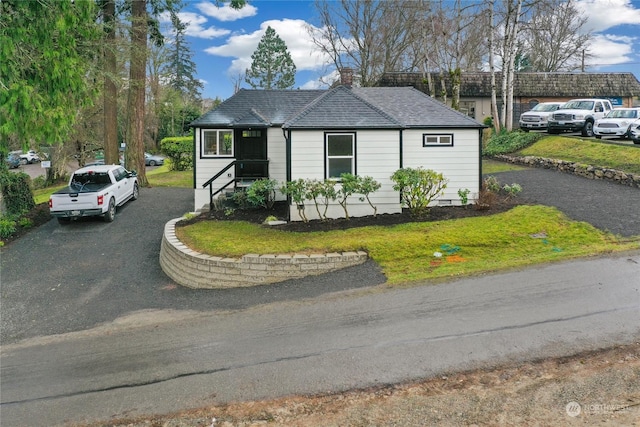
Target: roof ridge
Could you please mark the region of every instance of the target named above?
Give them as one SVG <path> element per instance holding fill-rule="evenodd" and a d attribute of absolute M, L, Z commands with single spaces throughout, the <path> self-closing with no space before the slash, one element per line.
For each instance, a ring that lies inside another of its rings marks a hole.
<path fill-rule="evenodd" d="M 314 108 L 323 102 L 328 98 L 342 92 L 351 96 L 378 113 L 391 122 L 398 125 L 399 127 L 403 127 L 403 124 L 394 117 L 390 115 L 383 110 L 364 99 L 345 86 L 343 85 L 330 89 L 320 96 L 316 98 L 302 109 L 285 120 L 284 126 L 289 127 L 306 116 L 311 113 Z"/>

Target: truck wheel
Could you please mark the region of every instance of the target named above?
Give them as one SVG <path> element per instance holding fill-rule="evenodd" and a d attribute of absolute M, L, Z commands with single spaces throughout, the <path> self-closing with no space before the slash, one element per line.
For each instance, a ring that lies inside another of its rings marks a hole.
<path fill-rule="evenodd" d="M 133 200 L 137 200 L 139 196 L 139 187 L 137 183 L 135 183 L 134 186 L 131 199 Z"/>
<path fill-rule="evenodd" d="M 108 210 L 107 211 L 104 215 L 104 221 L 106 222 L 110 222 L 114 221 L 115 217 L 116 209 L 115 202 L 113 198 L 111 198 L 109 204 Z"/>
<path fill-rule="evenodd" d="M 584 126 L 581 132 L 581 135 L 584 137 L 590 137 L 594 136 L 593 129 L 593 122 L 589 121 L 587 121 Z"/>

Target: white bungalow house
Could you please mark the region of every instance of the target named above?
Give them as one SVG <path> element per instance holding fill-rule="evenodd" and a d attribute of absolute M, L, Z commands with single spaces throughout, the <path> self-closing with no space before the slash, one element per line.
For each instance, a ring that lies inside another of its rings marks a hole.
<path fill-rule="evenodd" d="M 335 179 L 345 172 L 374 178 L 382 187 L 370 196 L 379 213 L 397 213 L 402 211 L 400 195 L 393 188 L 392 174 L 400 168 L 426 168 L 442 173 L 449 180 L 445 193 L 434 203 L 442 205 L 461 205 L 458 189 L 470 189 L 469 202 L 473 203 L 481 185 L 481 158 L 482 124 L 411 87 L 373 87 L 359 88 L 342 85 L 328 90 L 242 90 L 193 122 L 194 134 L 194 166 L 195 210 L 211 209 L 213 200 L 222 190 L 244 185 L 257 179 L 268 177 L 282 183 L 299 179 Z M 371 207 L 356 196 L 348 200 L 350 217 L 372 215 Z M 343 210 L 336 201 L 329 209 L 328 216 L 334 218 L 345 216 Z M 293 203 L 290 208 L 290 220 L 299 220 L 296 207 Z M 316 209 L 307 209 L 306 214 L 312 219 Z M 278 193 L 277 200 L 285 200 L 284 195 Z"/>

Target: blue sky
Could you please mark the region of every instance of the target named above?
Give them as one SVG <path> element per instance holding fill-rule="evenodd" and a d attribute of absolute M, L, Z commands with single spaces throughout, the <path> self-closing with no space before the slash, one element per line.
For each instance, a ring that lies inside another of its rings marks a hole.
<path fill-rule="evenodd" d="M 314 88 L 323 87 L 319 80 L 327 73 L 326 60 L 315 48 L 305 28 L 308 25 L 318 25 L 313 0 L 249 0 L 249 4 L 239 11 L 229 8 L 227 3 L 218 8 L 213 0 L 185 0 L 185 7 L 181 14 L 182 20 L 189 24 L 187 34 L 197 68 L 197 76 L 204 84 L 203 98 L 227 98 L 234 94 L 234 82 L 251 64 L 251 55 L 255 50 L 267 27 L 271 26 L 286 43 L 298 71 L 296 75 L 296 88 Z M 577 0 L 578 7 L 585 11 L 588 18 L 585 28 L 593 32 L 595 37 L 592 46 L 592 65 L 586 71 L 601 72 L 632 72 L 640 79 L 640 0 Z M 249 87 L 245 82 L 241 87 Z"/>

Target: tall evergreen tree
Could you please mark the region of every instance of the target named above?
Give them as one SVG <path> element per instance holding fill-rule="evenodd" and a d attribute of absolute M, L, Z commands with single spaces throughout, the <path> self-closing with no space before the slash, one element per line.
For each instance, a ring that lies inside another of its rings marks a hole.
<path fill-rule="evenodd" d="M 295 79 L 296 67 L 288 51 L 286 44 L 269 25 L 256 50 L 252 55 L 252 61 L 251 68 L 246 70 L 246 75 L 245 80 L 252 88 L 275 89 L 285 89 L 292 88 L 295 83 Z"/>
<path fill-rule="evenodd" d="M 196 63 L 192 60 L 193 54 L 186 39 L 185 32 L 187 25 L 180 20 L 176 13 L 172 18 L 172 23 L 175 30 L 175 37 L 172 44 L 167 44 L 169 60 L 169 64 L 164 71 L 169 77 L 169 86 L 181 94 L 187 99 L 192 100 L 196 100 L 200 99 L 203 85 L 195 76 L 196 72 Z"/>
<path fill-rule="evenodd" d="M 0 94 L 0 140 L 5 141 L 12 138 L 25 142 L 32 141 L 37 142 L 62 143 L 72 130 L 79 109 L 94 102 L 97 96 L 91 83 L 93 77 L 94 55 L 100 31 L 95 21 L 96 15 L 95 3 L 87 0 L 42 0 L 37 1 L 0 1 Z"/>

